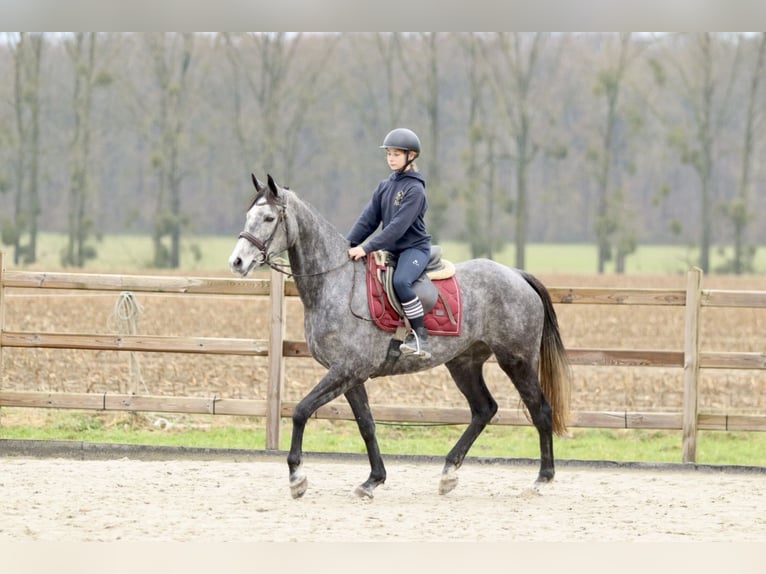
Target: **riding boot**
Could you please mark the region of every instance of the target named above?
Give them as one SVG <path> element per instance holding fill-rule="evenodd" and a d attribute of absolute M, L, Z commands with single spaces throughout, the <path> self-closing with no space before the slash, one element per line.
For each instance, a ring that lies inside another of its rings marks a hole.
<path fill-rule="evenodd" d="M 428 343 L 428 336 L 427 329 L 422 325 L 417 325 L 408 333 L 400 347 L 401 352 L 405 355 L 413 355 L 420 358 L 425 359 L 431 358 L 430 349 Z"/>

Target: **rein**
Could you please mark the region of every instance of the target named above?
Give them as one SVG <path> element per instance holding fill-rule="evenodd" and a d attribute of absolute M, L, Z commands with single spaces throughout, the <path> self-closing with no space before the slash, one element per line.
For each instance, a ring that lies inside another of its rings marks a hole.
<path fill-rule="evenodd" d="M 287 218 L 285 217 L 286 205 L 279 203 L 278 221 L 268 238 L 263 242 L 248 231 L 244 230 L 237 237 L 245 239 L 258 249 L 264 258 L 264 263 L 274 270 L 288 277 L 311 277 L 318 276 L 332 272 L 340 268 L 351 261 L 350 259 L 343 261 L 338 265 L 329 269 L 313 273 L 298 274 L 291 272 L 289 263 L 279 263 L 273 260 L 273 254 L 268 251 L 269 247 L 272 242 L 281 222 L 284 224 L 286 235 L 289 235 L 287 227 Z"/>
<path fill-rule="evenodd" d="M 271 269 L 289 277 L 311 277 L 318 276 L 332 272 L 351 262 L 351 260 L 344 261 L 336 266 L 328 269 L 313 273 L 297 274 L 290 271 L 290 263 L 279 263 L 273 260 L 268 256 L 265 262 Z"/>

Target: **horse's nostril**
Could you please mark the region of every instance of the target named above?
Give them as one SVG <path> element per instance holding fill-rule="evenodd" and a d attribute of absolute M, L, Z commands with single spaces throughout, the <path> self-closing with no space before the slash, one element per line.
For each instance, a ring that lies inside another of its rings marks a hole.
<path fill-rule="evenodd" d="M 233 264 L 235 268 L 240 268 L 242 265 L 242 261 L 240 257 L 238 257 L 234 260 Z"/>

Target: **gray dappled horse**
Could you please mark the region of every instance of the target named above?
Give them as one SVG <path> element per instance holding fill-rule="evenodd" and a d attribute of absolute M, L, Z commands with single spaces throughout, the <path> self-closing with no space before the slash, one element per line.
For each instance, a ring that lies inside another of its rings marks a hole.
<path fill-rule="evenodd" d="M 385 360 L 391 335 L 372 324 L 367 303 L 364 259 L 352 263 L 347 254 L 349 244 L 341 233 L 294 192 L 277 184 L 270 175 L 265 185 L 252 175 L 257 194 L 247 212 L 245 224 L 228 262 L 232 271 L 243 276 L 264 263 L 278 268 L 272 257 L 287 250 L 292 275 L 304 307 L 306 340 L 312 356 L 329 371 L 294 409 L 291 447 L 287 458 L 291 495 L 296 499 L 305 493 L 308 483 L 302 467 L 302 443 L 306 421 L 319 408 L 343 394 L 351 407 L 367 449 L 371 470 L 370 477 L 354 491 L 360 497 L 373 497 L 373 490 L 387 478 L 375 433 L 375 426 L 364 382 L 374 377 Z M 535 487 L 554 479 L 553 433 L 565 433 L 569 414 L 569 365 L 559 331 L 556 315 L 547 289 L 532 275 L 485 259 L 475 259 L 455 265 L 464 307 L 461 335 L 454 337 L 431 337 L 431 359 L 402 355 L 387 374 L 400 374 L 426 370 L 444 363 L 470 407 L 471 421 L 446 458 L 438 490 L 442 495 L 449 492 L 457 485 L 457 471 L 475 440 L 494 416 L 498 407 L 483 378 L 482 367 L 492 354 L 517 389 L 540 438 L 541 464 Z"/>

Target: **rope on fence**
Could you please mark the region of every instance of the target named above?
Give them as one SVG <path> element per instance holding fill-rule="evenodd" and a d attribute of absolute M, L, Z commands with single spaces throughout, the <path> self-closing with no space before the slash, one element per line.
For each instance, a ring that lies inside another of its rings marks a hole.
<path fill-rule="evenodd" d="M 143 308 L 136 300 L 132 292 L 124 291 L 119 294 L 112 313 L 110 317 L 110 322 L 117 332 L 123 334 L 135 335 L 138 334 L 138 324 Z M 138 353 L 131 351 L 129 354 L 129 370 L 130 372 L 128 393 L 136 395 L 139 383 L 143 386 L 145 392 L 148 394 L 148 390 L 141 373 L 141 368 Z M 126 389 L 120 388 L 121 393 Z M 120 387 L 123 386 L 121 382 Z"/>

